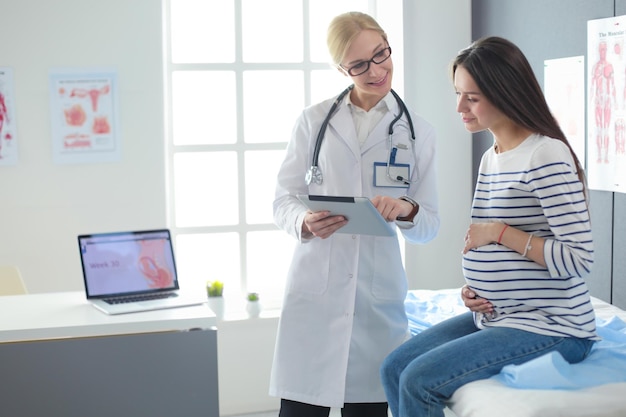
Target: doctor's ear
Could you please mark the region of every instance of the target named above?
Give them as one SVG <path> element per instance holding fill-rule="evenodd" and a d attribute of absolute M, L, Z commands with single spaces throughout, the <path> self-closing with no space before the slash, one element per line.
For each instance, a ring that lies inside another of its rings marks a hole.
<path fill-rule="evenodd" d="M 336 69 L 343 75 L 347 77 L 351 77 L 350 76 L 346 70 L 340 65 L 336 65 Z"/>

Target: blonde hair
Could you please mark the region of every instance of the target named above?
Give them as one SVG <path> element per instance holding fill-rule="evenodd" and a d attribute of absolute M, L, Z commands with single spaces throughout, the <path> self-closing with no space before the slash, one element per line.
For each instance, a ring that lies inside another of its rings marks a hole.
<path fill-rule="evenodd" d="M 358 34 L 364 30 L 373 30 L 379 33 L 387 43 L 387 35 L 375 19 L 365 13 L 352 11 L 336 16 L 329 25 L 327 32 L 327 46 L 333 63 L 337 66 L 342 62 L 353 40 Z"/>

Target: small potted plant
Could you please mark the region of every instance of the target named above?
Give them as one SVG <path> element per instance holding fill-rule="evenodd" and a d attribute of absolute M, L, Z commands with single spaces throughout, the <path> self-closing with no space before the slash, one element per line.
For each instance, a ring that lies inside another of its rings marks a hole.
<path fill-rule="evenodd" d="M 224 283 L 218 280 L 214 280 L 212 281 L 207 281 L 206 287 L 208 299 L 209 306 L 213 311 L 218 319 L 222 319 L 224 314 L 224 308 L 223 291 Z"/>
<path fill-rule="evenodd" d="M 249 317 L 254 318 L 259 316 L 261 311 L 261 306 L 258 293 L 254 292 L 249 292 L 247 295 L 247 302 L 246 309 L 248 313 Z"/>
<path fill-rule="evenodd" d="M 223 293 L 223 282 L 216 280 L 212 281 L 208 281 L 207 284 L 207 293 L 208 297 L 222 297 Z"/>

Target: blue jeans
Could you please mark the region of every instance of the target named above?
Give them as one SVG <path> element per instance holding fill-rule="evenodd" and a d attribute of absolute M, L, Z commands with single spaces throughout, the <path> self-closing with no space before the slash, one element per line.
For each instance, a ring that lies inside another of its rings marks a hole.
<path fill-rule="evenodd" d="M 570 363 L 580 362 L 587 356 L 594 342 L 586 339 L 546 336 L 511 328 L 488 328 L 480 330 L 474 325 L 473 313 L 469 312 L 447 320 L 421 332 L 390 353 L 381 366 L 381 376 L 390 409 L 394 417 L 443 417 L 446 402 L 459 387 L 470 382 L 488 378 L 499 373 L 506 364 L 521 364 L 549 352 L 557 351 Z"/>

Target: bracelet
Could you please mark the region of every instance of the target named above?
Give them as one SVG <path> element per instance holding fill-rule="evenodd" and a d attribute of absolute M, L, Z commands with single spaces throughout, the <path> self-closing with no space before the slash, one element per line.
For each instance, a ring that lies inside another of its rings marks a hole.
<path fill-rule="evenodd" d="M 505 224 L 497 240 L 497 244 L 501 244 L 501 240 L 505 231 L 509 226 L 508 224 Z"/>
<path fill-rule="evenodd" d="M 523 257 L 527 257 L 526 256 L 529 250 L 533 249 L 532 248 L 531 243 L 530 245 L 533 235 L 531 234 L 529 234 L 529 237 L 526 244 L 525 249 L 522 255 Z"/>

